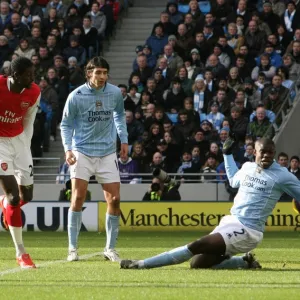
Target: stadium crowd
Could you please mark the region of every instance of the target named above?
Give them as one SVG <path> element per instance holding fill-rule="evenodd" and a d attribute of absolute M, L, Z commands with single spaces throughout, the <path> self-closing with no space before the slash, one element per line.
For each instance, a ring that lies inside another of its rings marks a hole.
<path fill-rule="evenodd" d="M 122 183 L 140 183 L 143 177 L 131 175 L 135 173 L 151 173 L 157 167 L 169 173 L 178 173 L 177 177 L 183 182 L 198 182 L 225 181 L 225 176 L 215 174 L 225 173 L 221 148 L 229 134 L 233 134 L 238 142 L 234 155 L 238 167 L 247 161 L 253 161 L 254 141 L 264 136 L 271 138 L 275 135 L 273 124 L 281 125 L 280 109 L 287 110 L 293 101 L 300 83 L 300 1 L 272 0 L 268 1 L 232 0 L 209 0 L 209 11 L 201 11 L 201 1 L 167 1 L 166 8 L 160 15 L 145 43 L 136 47 L 136 58 L 132 63 L 132 73 L 128 75 L 128 85 L 119 84 L 124 100 L 130 150 L 129 156 L 118 160 Z M 8 74 L 10 61 L 19 56 L 29 57 L 34 65 L 36 83 L 40 86 L 42 94 L 40 109 L 36 119 L 32 147 L 33 157 L 41 157 L 43 151 L 48 151 L 56 136 L 65 102 L 69 93 L 85 82 L 84 67 L 88 59 L 102 52 L 104 40 L 111 36 L 123 4 L 118 1 L 98 0 L 94 2 L 86 0 L 76 0 L 67 4 L 65 0 L 13 0 L 9 2 L 2 0 L 0 4 L 0 65 L 2 74 Z M 66 166 L 62 166 L 61 175 L 67 172 Z"/>

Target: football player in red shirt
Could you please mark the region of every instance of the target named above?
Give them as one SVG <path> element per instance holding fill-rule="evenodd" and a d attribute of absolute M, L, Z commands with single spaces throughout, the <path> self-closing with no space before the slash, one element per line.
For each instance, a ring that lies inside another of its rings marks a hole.
<path fill-rule="evenodd" d="M 33 131 L 33 126 L 40 99 L 40 90 L 38 86 L 33 83 L 34 75 L 33 66 L 30 60 L 23 57 L 19 57 L 11 62 L 10 77 L 0 76 L 0 180 L 0 186 L 6 195 L 0 197 L 0 207 L 2 208 L 3 222 L 6 227 L 10 231 L 16 250 L 16 259 L 21 268 L 35 268 L 35 265 L 25 250 L 22 237 L 22 229 L 21 206 L 32 200 L 33 194 L 33 162 L 30 148 Z"/>

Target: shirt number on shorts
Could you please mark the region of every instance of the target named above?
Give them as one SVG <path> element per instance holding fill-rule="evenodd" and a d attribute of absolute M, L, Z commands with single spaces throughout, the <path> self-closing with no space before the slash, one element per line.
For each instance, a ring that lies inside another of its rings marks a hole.
<path fill-rule="evenodd" d="M 236 237 L 239 235 L 241 235 L 245 233 L 245 230 L 243 229 L 242 228 L 240 232 L 238 231 L 233 231 L 232 235 L 231 233 L 227 233 L 227 235 L 229 239 L 234 235 Z"/>
<path fill-rule="evenodd" d="M 29 169 L 31 170 L 30 173 L 30 177 L 34 176 L 33 175 L 33 166 L 31 165 L 29 165 Z"/>

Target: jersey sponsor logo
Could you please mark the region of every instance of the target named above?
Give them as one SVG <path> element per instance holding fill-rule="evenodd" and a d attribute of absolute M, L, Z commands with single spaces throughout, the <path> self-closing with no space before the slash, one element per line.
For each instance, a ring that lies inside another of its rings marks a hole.
<path fill-rule="evenodd" d="M 6 110 L 4 114 L 4 116 L 1 116 L 0 114 L 0 122 L 7 123 L 16 123 L 22 120 L 23 117 L 22 116 L 20 117 L 16 117 L 16 113 L 12 112 L 13 111 Z"/>
<path fill-rule="evenodd" d="M 28 109 L 28 108 L 30 104 L 30 103 L 23 101 L 22 101 L 20 105 L 22 110 L 24 110 Z"/>
<path fill-rule="evenodd" d="M 245 179 L 244 180 L 241 185 L 250 188 L 252 188 L 258 191 L 265 192 L 265 186 L 267 186 L 267 181 L 253 176 L 246 175 Z"/>
<path fill-rule="evenodd" d="M 102 107 L 102 102 L 100 101 L 96 101 L 96 107 Z"/>
<path fill-rule="evenodd" d="M 8 164 L 6 163 L 1 163 L 1 168 L 4 172 L 5 171 L 8 169 Z"/>
<path fill-rule="evenodd" d="M 111 119 L 112 112 L 111 111 L 107 111 L 101 110 L 103 111 L 88 111 L 88 121 L 90 122 L 103 121 L 107 121 Z"/>

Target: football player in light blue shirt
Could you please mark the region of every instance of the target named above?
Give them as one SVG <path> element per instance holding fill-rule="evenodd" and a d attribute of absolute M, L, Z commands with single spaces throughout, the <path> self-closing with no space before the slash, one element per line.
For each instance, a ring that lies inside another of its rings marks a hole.
<path fill-rule="evenodd" d="M 118 233 L 120 213 L 120 179 L 116 154 L 116 133 L 118 133 L 121 143 L 120 157 L 126 157 L 128 152 L 128 136 L 126 124 L 123 98 L 119 88 L 107 82 L 109 69 L 109 65 L 103 57 L 93 57 L 86 66 L 87 83 L 74 90 L 69 96 L 66 102 L 61 123 L 61 132 L 63 144 L 66 155 L 66 161 L 70 166 L 70 173 L 72 189 L 71 198 L 71 205 L 68 215 L 69 254 L 67 260 L 76 262 L 79 258 L 77 252 L 78 242 L 78 237 L 81 226 L 82 208 L 85 198 L 90 177 L 94 175 L 102 186 L 107 203 L 106 224 L 106 233 L 107 239 L 103 257 L 112 261 L 118 261 L 119 257 L 115 249 Z"/>
<path fill-rule="evenodd" d="M 232 139 L 228 137 L 223 146 L 223 150 L 226 172 L 231 186 L 239 189 L 234 201 L 231 211 L 231 215 L 223 217 L 219 225 L 214 229 L 212 233 L 197 240 L 189 244 L 147 259 L 138 261 L 132 260 L 122 260 L 120 263 L 121 268 L 128 269 L 153 268 L 182 263 L 192 258 L 191 264 L 191 268 L 239 269 L 237 268 L 261 268 L 260 264 L 255 259 L 251 251 L 262 241 L 265 224 L 267 218 L 272 212 L 276 204 L 280 197 L 284 192 L 294 197 L 298 204 L 296 207 L 299 212 L 300 188 L 300 181 L 292 174 L 275 162 L 275 146 L 272 140 L 263 138 L 256 141 L 254 153 L 256 157 L 255 162 L 246 162 L 239 171 L 231 154 L 234 143 Z M 247 253 L 243 256 L 232 256 L 239 253 Z"/>

